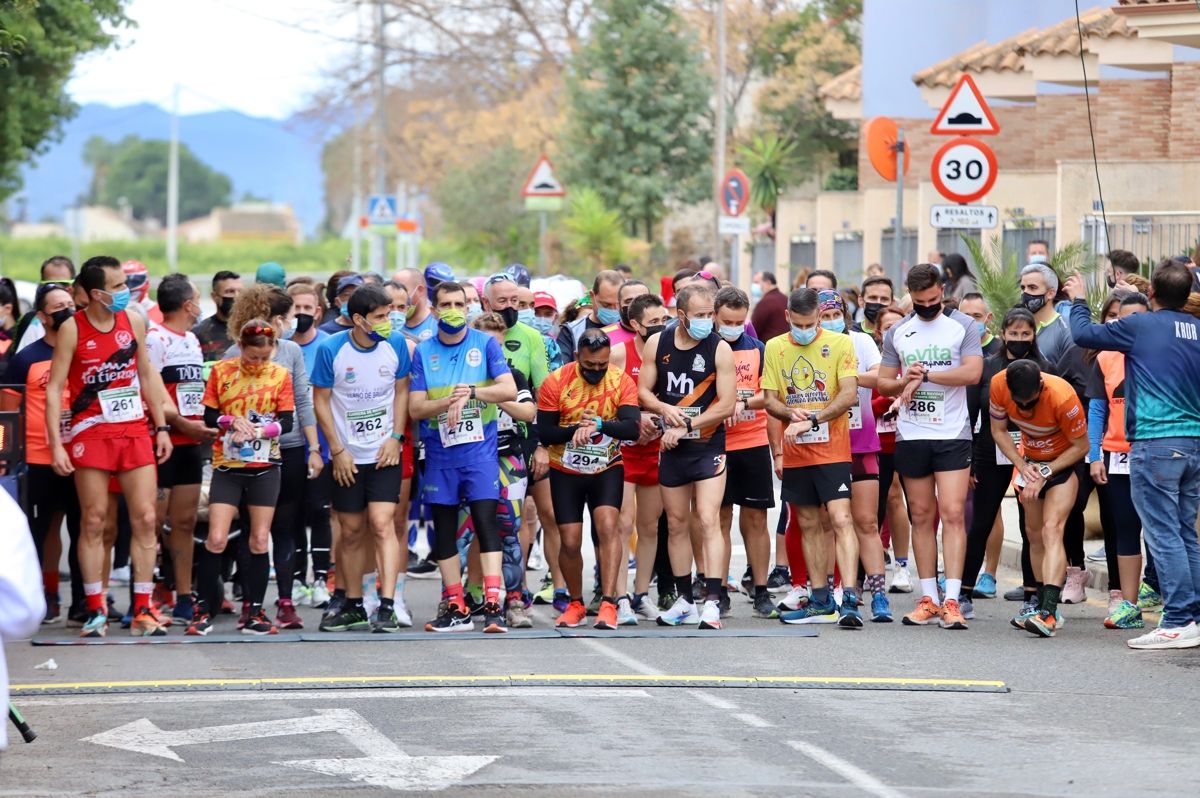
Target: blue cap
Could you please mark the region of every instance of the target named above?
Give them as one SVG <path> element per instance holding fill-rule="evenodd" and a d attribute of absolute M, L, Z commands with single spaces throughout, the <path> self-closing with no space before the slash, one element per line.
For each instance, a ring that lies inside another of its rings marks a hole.
<path fill-rule="evenodd" d="M 522 263 L 511 263 L 505 267 L 504 272 L 512 277 L 513 281 L 522 287 L 529 288 L 531 280 L 528 269 Z"/>
<path fill-rule="evenodd" d="M 364 279 L 362 275 L 358 274 L 352 274 L 344 277 L 339 280 L 336 293 L 340 294 L 348 288 L 360 286 L 364 285 Z"/>
<path fill-rule="evenodd" d="M 275 262 L 265 262 L 258 267 L 256 273 L 256 282 L 273 284 L 281 288 L 286 287 L 286 274 L 283 266 Z"/>

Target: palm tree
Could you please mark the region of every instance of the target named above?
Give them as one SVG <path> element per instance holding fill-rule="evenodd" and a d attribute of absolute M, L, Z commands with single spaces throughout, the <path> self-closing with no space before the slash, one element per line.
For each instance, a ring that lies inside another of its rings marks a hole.
<path fill-rule="evenodd" d="M 589 187 L 572 193 L 569 202 L 569 209 L 563 220 L 570 247 L 595 270 L 608 268 L 625 259 L 626 245 L 623 223 L 619 212 L 608 209 L 599 193 Z"/>
<path fill-rule="evenodd" d="M 743 162 L 751 182 L 750 196 L 751 202 L 769 216 L 773 228 L 775 221 L 775 213 L 779 197 L 794 174 L 796 141 L 783 141 L 774 131 L 763 135 L 755 135 L 750 144 L 738 147 L 737 151 Z"/>

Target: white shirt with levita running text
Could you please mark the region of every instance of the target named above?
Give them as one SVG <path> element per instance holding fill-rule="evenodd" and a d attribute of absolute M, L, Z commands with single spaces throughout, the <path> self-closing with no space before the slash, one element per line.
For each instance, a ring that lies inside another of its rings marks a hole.
<path fill-rule="evenodd" d="M 973 319 L 957 310 L 949 310 L 927 322 L 911 313 L 888 331 L 883 343 L 882 367 L 898 367 L 901 378 L 912 364 L 921 362 L 930 374 L 959 367 L 966 357 L 982 357 L 981 340 Z M 897 421 L 897 440 L 971 440 L 972 434 L 969 419 L 965 386 L 945 386 L 925 381 L 917 390 L 911 402 L 901 409 Z"/>

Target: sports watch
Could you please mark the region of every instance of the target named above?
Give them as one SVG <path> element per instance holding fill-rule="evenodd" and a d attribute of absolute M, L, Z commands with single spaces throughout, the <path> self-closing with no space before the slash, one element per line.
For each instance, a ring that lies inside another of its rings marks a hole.
<path fill-rule="evenodd" d="M 1048 464 L 1042 464 L 1039 468 L 1039 473 L 1043 479 L 1049 479 L 1052 475 L 1053 472 Z"/>

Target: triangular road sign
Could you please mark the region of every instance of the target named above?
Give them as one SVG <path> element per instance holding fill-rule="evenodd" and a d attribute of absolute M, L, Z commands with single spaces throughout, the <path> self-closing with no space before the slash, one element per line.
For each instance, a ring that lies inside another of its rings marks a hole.
<path fill-rule="evenodd" d="M 551 163 L 546 156 L 542 154 L 527 178 L 521 192 L 522 197 L 561 197 L 565 195 L 564 187 L 555 174 Z"/>
<path fill-rule="evenodd" d="M 1000 128 L 986 101 L 970 74 L 964 73 L 956 84 L 931 127 L 932 134 L 951 135 L 994 135 L 999 133 Z"/>

